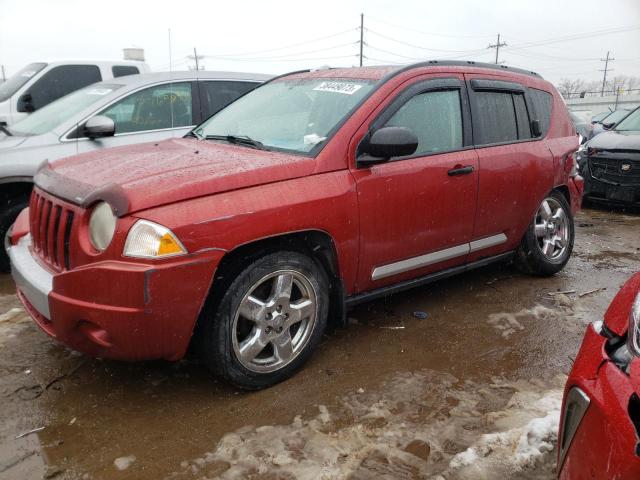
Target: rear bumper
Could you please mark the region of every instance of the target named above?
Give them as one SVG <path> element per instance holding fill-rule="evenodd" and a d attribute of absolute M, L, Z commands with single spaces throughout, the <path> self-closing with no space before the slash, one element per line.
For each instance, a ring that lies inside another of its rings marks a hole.
<path fill-rule="evenodd" d="M 581 207 L 584 190 L 584 179 L 580 175 L 576 175 L 578 176 L 569 177 L 568 184 L 570 195 L 571 210 L 574 215 L 579 212 Z"/>
<path fill-rule="evenodd" d="M 616 478 L 622 480 L 640 478 L 640 458 L 635 453 L 638 440 L 634 426 L 629 415 L 628 408 L 631 396 L 635 393 L 628 376 L 617 367 L 608 357 L 604 349 L 605 339 L 589 326 L 565 389 L 559 437 L 559 445 L 562 446 L 562 438 L 566 415 L 565 409 L 568 392 L 575 387 L 583 391 L 589 399 L 589 405 L 577 428 L 572 440 L 567 449 L 563 464 L 558 465 L 559 478 L 564 480 L 588 478 Z"/>
<path fill-rule="evenodd" d="M 104 261 L 54 275 L 40 265 L 30 251 L 30 237 L 27 235 L 18 240 L 16 244 L 7 246 L 12 265 L 12 274 L 16 284 L 19 298 L 38 326 L 53 338 L 78 351 L 93 356 L 132 361 L 154 359 L 177 360 L 185 355 L 200 310 L 207 296 L 215 270 L 223 252 L 210 250 L 202 255 L 186 256 L 168 263 L 148 264 L 124 261 Z"/>

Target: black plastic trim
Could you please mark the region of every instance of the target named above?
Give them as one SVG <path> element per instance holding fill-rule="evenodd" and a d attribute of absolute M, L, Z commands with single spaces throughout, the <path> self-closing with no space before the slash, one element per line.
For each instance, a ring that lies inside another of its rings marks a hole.
<path fill-rule="evenodd" d="M 346 308 L 351 308 L 359 304 L 390 295 L 406 290 L 424 285 L 465 272 L 488 265 L 495 262 L 510 260 L 514 256 L 514 251 L 510 251 L 505 253 L 490 257 L 483 258 L 479 260 L 466 264 L 454 267 L 413 279 L 408 280 L 351 296 L 346 298 L 345 302 Z"/>
<path fill-rule="evenodd" d="M 525 88 L 524 86 L 518 83 L 513 82 L 492 80 L 482 79 L 471 79 L 470 84 L 471 88 L 475 91 L 497 91 L 520 92 L 524 92 Z"/>

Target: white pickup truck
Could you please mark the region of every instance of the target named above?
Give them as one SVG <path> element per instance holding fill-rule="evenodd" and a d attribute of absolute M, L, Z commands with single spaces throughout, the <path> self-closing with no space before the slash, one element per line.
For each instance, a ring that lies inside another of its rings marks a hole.
<path fill-rule="evenodd" d="M 68 60 L 64 61 L 38 62 L 27 65 L 12 76 L 5 82 L 0 84 L 0 125 L 10 125 L 25 117 L 30 113 L 74 91 L 94 83 L 127 75 L 149 72 L 149 68 L 144 62 L 127 60 L 113 61 Z"/>

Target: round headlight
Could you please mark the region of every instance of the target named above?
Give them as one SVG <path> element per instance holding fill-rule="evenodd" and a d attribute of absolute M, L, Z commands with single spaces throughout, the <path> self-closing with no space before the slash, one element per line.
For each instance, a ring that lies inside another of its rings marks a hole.
<path fill-rule="evenodd" d="M 91 214 L 89 225 L 90 240 L 93 246 L 99 251 L 103 251 L 108 247 L 112 240 L 115 232 L 117 217 L 115 216 L 111 207 L 107 202 L 99 202 L 94 208 Z"/>

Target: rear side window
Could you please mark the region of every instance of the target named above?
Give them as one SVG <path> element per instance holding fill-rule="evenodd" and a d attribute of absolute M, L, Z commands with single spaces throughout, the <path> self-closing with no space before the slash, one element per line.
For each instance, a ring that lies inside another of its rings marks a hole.
<path fill-rule="evenodd" d="M 527 108 L 524 96 L 523 94 L 517 94 L 513 93 L 512 97 L 516 114 L 517 127 L 518 133 L 518 139 L 527 139 L 532 137 L 530 117 Z"/>
<path fill-rule="evenodd" d="M 94 65 L 65 65 L 55 67 L 46 73 L 39 79 L 34 84 L 27 93 L 31 96 L 30 102 L 34 109 L 37 110 L 59 98 L 88 85 L 101 81 L 100 69 Z"/>
<path fill-rule="evenodd" d="M 206 119 L 231 103 L 241 96 L 258 86 L 257 82 L 212 81 L 199 81 L 202 116 Z"/>
<path fill-rule="evenodd" d="M 134 66 L 112 66 L 112 73 L 114 78 L 130 75 L 140 74 L 138 67 Z"/>
<path fill-rule="evenodd" d="M 511 92 L 479 91 L 474 93 L 475 100 L 477 104 L 477 110 L 481 115 L 474 115 L 474 139 L 476 145 L 481 145 L 510 142 L 518 140 L 518 133 L 515 110 Z"/>
<path fill-rule="evenodd" d="M 542 90 L 530 88 L 529 93 L 534 105 L 542 133 L 542 137 L 546 136 L 550 126 L 551 115 L 553 102 L 553 98 L 551 94 Z"/>
<path fill-rule="evenodd" d="M 405 127 L 415 133 L 419 140 L 418 146 L 414 155 L 429 154 L 454 150 L 462 148 L 463 144 L 463 136 L 460 94 L 459 90 L 447 90 L 443 91 L 430 91 L 416 95 L 409 100 L 388 120 L 385 126 Z"/>

